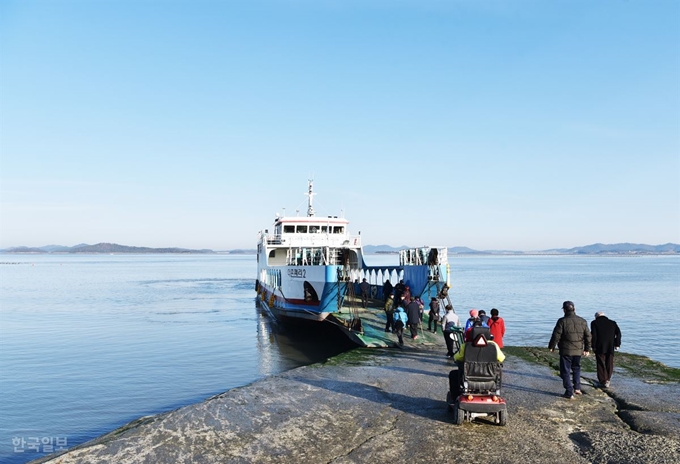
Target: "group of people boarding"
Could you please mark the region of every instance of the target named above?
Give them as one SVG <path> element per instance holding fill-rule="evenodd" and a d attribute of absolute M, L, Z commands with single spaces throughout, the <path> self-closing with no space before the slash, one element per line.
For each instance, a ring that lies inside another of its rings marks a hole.
<path fill-rule="evenodd" d="M 413 297 L 408 286 L 401 280 L 393 287 L 394 293 L 392 293 L 392 286 L 388 279 L 383 286 L 384 303 L 384 307 L 386 314 L 386 323 L 385 332 L 392 332 L 397 334 L 399 345 L 403 345 L 403 336 L 405 328 L 409 328 L 411 339 L 418 339 L 418 328 L 422 322 L 424 309 L 424 303 L 420 297 Z"/>
<path fill-rule="evenodd" d="M 597 374 L 599 387 L 609 388 L 614 366 L 614 352 L 618 350 L 621 344 L 621 332 L 616 322 L 607 318 L 603 312 L 597 312 L 589 327 L 584 319 L 576 316 L 573 302 L 566 300 L 563 304 L 564 317 L 558 319 L 548 347 L 551 351 L 559 347 L 560 359 L 560 373 L 565 389 L 564 397 L 573 399 L 575 394 L 581 394 L 580 375 L 580 364 L 581 356 L 588 356 L 592 346 L 596 355 Z M 499 360 L 504 357 L 502 351 L 506 325 L 497 308 L 490 309 L 490 316 L 483 310 L 473 309 L 469 311 L 469 317 L 463 326 L 452 305 L 446 305 L 444 315 L 440 314 L 441 299 L 433 297 L 429 305 L 428 332 L 437 333 L 437 322 L 441 325 L 447 349 L 446 356 L 460 362 L 464 356 L 464 342 L 471 342 L 472 329 L 476 326 L 489 327 L 490 340 L 497 348 Z M 383 286 L 384 306 L 387 317 L 385 332 L 397 333 L 399 345 L 403 345 L 404 331 L 408 326 L 412 340 L 418 339 L 418 329 L 423 320 L 424 304 L 420 298 L 412 296 L 409 288 L 402 279 L 393 287 L 388 279 Z M 458 338 L 454 334 L 463 330 L 463 346 L 456 346 Z"/>
<path fill-rule="evenodd" d="M 499 348 L 503 348 L 503 337 L 505 334 L 505 322 L 499 315 L 498 309 L 494 308 L 490 311 L 491 317 L 487 315 L 485 310 L 472 309 L 469 313 L 469 317 L 465 323 L 463 330 L 463 336 L 464 342 L 471 341 L 471 335 L 473 326 L 477 326 L 488 327 L 493 341 Z M 451 305 L 446 305 L 446 312 L 442 318 L 441 323 L 447 348 L 447 357 L 454 357 L 454 332 L 460 330 L 461 324 L 458 316 Z"/>

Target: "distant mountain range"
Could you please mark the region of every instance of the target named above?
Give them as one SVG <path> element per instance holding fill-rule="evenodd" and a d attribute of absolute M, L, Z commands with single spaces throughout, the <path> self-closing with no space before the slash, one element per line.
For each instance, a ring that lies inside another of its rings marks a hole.
<path fill-rule="evenodd" d="M 680 245 L 672 243 L 660 245 L 652 245 L 625 243 L 615 244 L 597 244 L 565 249 L 553 249 L 529 252 L 505 250 L 488 250 L 480 251 L 465 247 L 448 247 L 448 253 L 455 255 L 534 255 L 538 254 L 551 255 L 654 255 L 662 254 L 667 255 L 680 254 Z M 16 247 L 0 250 L 3 253 L 32 253 L 36 254 L 53 253 L 101 253 L 105 254 L 118 253 L 157 253 L 208 254 L 217 253 L 240 254 L 256 254 L 256 249 L 237 249 L 218 252 L 208 249 L 195 250 L 180 248 L 156 248 L 127 246 L 110 243 L 100 243 L 95 245 L 81 244 L 70 247 L 58 245 L 49 245 L 41 247 Z M 408 246 L 394 247 L 386 245 L 368 245 L 363 247 L 365 254 L 392 254 L 404 249 L 413 248 Z"/>
<path fill-rule="evenodd" d="M 532 255 L 539 254 L 586 255 L 630 255 L 661 254 L 680 254 L 680 244 L 669 243 L 661 245 L 651 245 L 627 243 L 613 244 L 604 244 L 599 243 L 586 246 L 564 249 L 553 249 L 527 252 L 523 251 L 499 250 L 476 250 L 466 247 L 448 247 L 448 254 L 461 255 Z M 406 246 L 397 247 L 397 248 L 386 245 L 382 245 L 376 246 L 368 245 L 364 247 L 364 251 L 369 254 L 381 254 L 398 253 L 399 250 L 411 248 Z"/>
<path fill-rule="evenodd" d="M 100 243 L 95 245 L 81 244 L 71 247 L 56 245 L 49 245 L 42 247 L 33 248 L 29 247 L 17 247 L 5 249 L 0 251 L 6 253 L 102 253 L 106 254 L 113 253 L 202 253 L 207 254 L 216 252 L 208 249 L 194 250 L 179 248 L 156 248 L 127 246 L 110 243 Z"/>

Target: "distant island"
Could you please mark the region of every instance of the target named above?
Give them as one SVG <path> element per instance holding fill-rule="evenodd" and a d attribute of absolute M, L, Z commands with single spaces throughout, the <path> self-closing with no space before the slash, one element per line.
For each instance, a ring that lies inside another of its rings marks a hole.
<path fill-rule="evenodd" d="M 448 247 L 448 255 L 455 255 L 565 255 L 625 255 L 629 256 L 634 255 L 675 255 L 680 254 L 680 244 L 669 243 L 661 245 L 653 245 L 626 243 L 612 244 L 606 244 L 598 243 L 590 245 L 565 249 L 553 249 L 534 251 L 488 250 L 476 250 L 466 247 Z M 368 245 L 363 248 L 367 254 L 397 254 L 400 250 L 411 248 L 406 246 L 396 247 L 385 245 L 376 246 Z"/>
<path fill-rule="evenodd" d="M 586 246 L 564 249 L 554 249 L 535 251 L 487 250 L 482 251 L 464 247 L 448 247 L 448 255 L 588 255 L 611 256 L 660 255 L 680 255 L 680 245 L 672 243 L 660 245 L 651 245 L 627 243 L 611 244 L 604 244 L 598 243 Z M 221 251 L 214 251 L 210 249 L 202 249 L 198 250 L 172 247 L 168 248 L 157 248 L 128 246 L 111 243 L 99 243 L 94 245 L 80 244 L 72 247 L 57 245 L 49 245 L 41 247 L 14 247 L 0 250 L 0 253 L 17 254 L 145 254 L 153 253 L 162 254 L 232 254 L 245 255 L 256 254 L 256 249 L 237 249 Z M 397 254 L 400 250 L 412 248 L 407 246 L 393 247 L 386 245 L 368 245 L 363 247 L 365 254 Z"/>
<path fill-rule="evenodd" d="M 157 248 L 143 247 L 127 246 L 110 243 L 100 243 L 95 245 L 81 244 L 71 247 L 56 245 L 50 245 L 42 247 L 16 247 L 0 250 L 0 252 L 7 253 L 15 253 L 38 254 L 50 253 L 59 254 L 93 253 L 100 254 L 120 253 L 135 254 L 158 253 L 181 253 L 210 254 L 215 252 L 208 249 L 195 250 L 180 248 Z"/>

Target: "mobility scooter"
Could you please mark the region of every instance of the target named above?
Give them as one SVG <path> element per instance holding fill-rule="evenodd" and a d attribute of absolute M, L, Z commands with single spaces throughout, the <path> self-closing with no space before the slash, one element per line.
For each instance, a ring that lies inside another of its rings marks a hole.
<path fill-rule="evenodd" d="M 507 421 L 507 409 L 505 400 L 501 396 L 502 363 L 498 361 L 497 345 L 488 342 L 492 338 L 487 327 L 472 327 L 471 340 L 465 343 L 462 363 L 457 363 L 457 367 L 449 375 L 449 381 L 450 389 L 447 395 L 448 410 L 453 412 L 454 421 L 457 425 L 461 425 L 465 422 L 481 416 L 491 417 L 497 425 L 505 426 Z"/>

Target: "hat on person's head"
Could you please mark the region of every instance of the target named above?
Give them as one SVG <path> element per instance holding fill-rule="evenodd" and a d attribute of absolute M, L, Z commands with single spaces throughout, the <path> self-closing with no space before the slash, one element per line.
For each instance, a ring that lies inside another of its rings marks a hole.
<path fill-rule="evenodd" d="M 492 308 L 490 312 L 491 315 L 493 316 L 497 316 L 499 313 L 498 309 L 494 308 Z"/>
<path fill-rule="evenodd" d="M 570 301 L 564 301 L 562 308 L 563 310 L 570 311 L 575 311 L 574 303 Z"/>
<path fill-rule="evenodd" d="M 487 315 L 486 314 L 485 310 L 479 310 L 478 313 L 479 316 L 483 315 Z"/>
<path fill-rule="evenodd" d="M 606 315 L 603 313 L 605 312 L 599 311 L 595 313 L 595 318 Z"/>
<path fill-rule="evenodd" d="M 475 309 L 473 309 L 469 311 L 470 317 L 477 318 L 478 316 L 478 311 Z"/>

